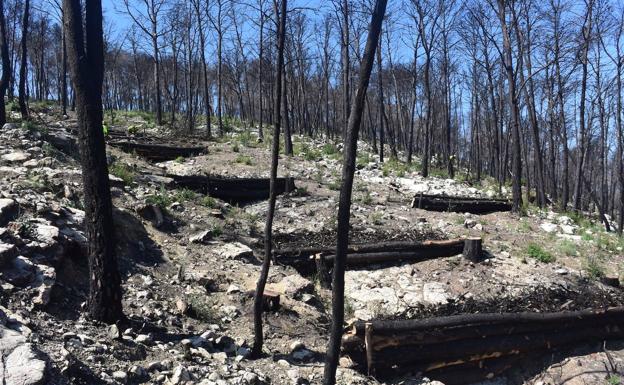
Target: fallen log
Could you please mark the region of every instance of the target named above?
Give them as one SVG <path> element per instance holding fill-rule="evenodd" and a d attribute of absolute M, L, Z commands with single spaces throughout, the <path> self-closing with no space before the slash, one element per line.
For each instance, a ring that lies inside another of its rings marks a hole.
<path fill-rule="evenodd" d="M 442 254 L 446 251 L 452 255 L 462 254 L 464 243 L 464 239 L 452 239 L 450 240 L 431 240 L 419 242 L 407 242 L 403 241 L 391 242 L 383 242 L 371 244 L 357 244 L 349 245 L 347 252 L 352 253 L 394 252 L 407 251 L 430 250 L 435 250 Z M 305 260 L 316 254 L 330 255 L 335 253 L 335 246 L 330 247 L 291 248 L 273 250 L 273 254 L 277 259 L 282 261 L 295 260 Z"/>
<path fill-rule="evenodd" d="M 170 175 L 165 176 L 171 178 L 174 186 L 181 188 L 187 188 L 206 195 L 232 202 L 248 202 L 268 199 L 269 195 L 270 180 L 267 178 L 227 178 L 211 176 L 195 175 L 188 176 Z M 276 183 L 276 191 L 278 195 L 293 191 L 295 190 L 294 178 L 277 178 Z"/>
<path fill-rule="evenodd" d="M 509 360 L 537 351 L 545 351 L 562 346 L 576 343 L 624 337 L 624 331 L 621 326 L 624 322 L 624 307 L 610 309 L 552 313 L 527 313 L 477 314 L 443 317 L 419 320 L 356 322 L 343 339 L 343 350 L 368 368 L 370 374 L 406 370 L 423 372 L 429 377 L 435 379 L 446 379 L 448 385 L 463 383 L 464 377 L 448 373 L 461 373 L 460 368 L 471 369 L 473 374 L 482 375 L 494 372 L 483 369 L 494 360 L 501 360 L 503 371 Z"/>
<path fill-rule="evenodd" d="M 120 148 L 123 152 L 132 152 L 142 157 L 155 162 L 173 160 L 182 157 L 186 157 L 197 156 L 207 151 L 204 147 L 187 147 L 162 144 L 139 143 L 128 141 L 109 141 L 108 144 L 114 147 Z"/>
<path fill-rule="evenodd" d="M 498 199 L 474 198 L 445 196 L 422 194 L 417 194 L 412 201 L 412 208 L 418 208 L 431 211 L 467 212 L 475 214 L 485 214 L 493 212 L 511 211 L 512 205 L 508 200 Z"/>

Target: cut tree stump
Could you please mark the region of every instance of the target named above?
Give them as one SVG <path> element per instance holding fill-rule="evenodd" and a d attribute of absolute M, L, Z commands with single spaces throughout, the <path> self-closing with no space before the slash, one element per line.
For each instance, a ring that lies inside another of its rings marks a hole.
<path fill-rule="evenodd" d="M 473 262 L 479 262 L 483 259 L 482 238 L 467 238 L 464 243 L 463 256 L 467 259 Z"/>
<path fill-rule="evenodd" d="M 174 160 L 180 157 L 187 157 L 196 156 L 206 152 L 205 147 L 188 147 L 163 144 L 141 143 L 126 141 L 110 141 L 107 143 L 111 146 L 119 148 L 125 152 L 135 153 L 140 156 L 148 160 L 156 162 Z"/>
<path fill-rule="evenodd" d="M 412 208 L 418 208 L 431 211 L 454 212 L 466 212 L 476 214 L 485 214 L 495 212 L 511 211 L 512 205 L 509 201 L 501 199 L 491 199 L 479 198 L 457 197 L 422 194 L 417 194 L 412 201 Z"/>
<path fill-rule="evenodd" d="M 410 371 L 421 371 L 429 378 L 443 380 L 450 385 L 466 383 L 467 379 L 459 374 L 463 371 L 470 374 L 470 381 L 482 380 L 492 373 L 497 374 L 507 369 L 514 360 L 560 347 L 583 342 L 593 342 L 624 337 L 624 307 L 608 309 L 550 313 L 529 313 L 473 314 L 417 320 L 356 322 L 343 338 L 343 351 L 361 365 L 368 368 L 369 373 L 382 375 Z"/>
<path fill-rule="evenodd" d="M 226 178 L 214 176 L 192 175 L 190 176 L 166 175 L 173 180 L 173 185 L 179 188 L 187 188 L 197 192 L 231 202 L 241 203 L 264 200 L 268 199 L 269 193 L 270 182 L 269 178 Z M 276 191 L 278 195 L 294 191 L 296 187 L 295 186 L 294 178 L 277 178 L 276 183 Z"/>

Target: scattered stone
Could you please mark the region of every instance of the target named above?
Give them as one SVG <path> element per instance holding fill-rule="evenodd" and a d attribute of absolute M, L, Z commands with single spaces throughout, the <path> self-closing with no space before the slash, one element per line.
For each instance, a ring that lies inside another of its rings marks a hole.
<path fill-rule="evenodd" d="M 16 151 L 8 154 L 2 155 L 1 159 L 8 162 L 23 162 L 29 159 L 30 158 L 29 154 L 26 153 L 21 151 Z"/>
<path fill-rule="evenodd" d="M 117 325 L 115 324 L 113 324 L 109 326 L 107 332 L 107 337 L 111 340 L 117 340 L 121 338 L 121 334 L 119 329 Z"/>
<path fill-rule="evenodd" d="M 212 232 L 209 230 L 204 230 L 189 237 L 189 242 L 192 243 L 205 243 L 209 241 L 212 237 Z"/>
<path fill-rule="evenodd" d="M 0 267 L 6 266 L 8 264 L 17 256 L 18 251 L 16 247 L 14 245 L 5 243 L 1 241 L 0 242 Z"/>
<path fill-rule="evenodd" d="M 253 257 L 253 253 L 252 249 L 245 245 L 236 241 L 231 243 L 227 243 L 220 246 L 212 251 L 217 255 L 227 259 L 245 259 Z"/>
<path fill-rule="evenodd" d="M 116 371 L 112 373 L 112 375 L 113 379 L 117 381 L 122 383 L 126 383 L 128 379 L 128 375 L 126 372 L 122 371 Z"/>
<path fill-rule="evenodd" d="M 46 364 L 44 360 L 39 359 L 33 345 L 26 343 L 26 338 L 20 333 L 0 325 L 0 355 L 3 359 L 0 363 L 0 379 L 2 384 L 29 385 L 43 385 L 46 381 Z"/>
<path fill-rule="evenodd" d="M 178 366 L 177 366 L 173 373 L 172 377 L 170 378 L 170 382 L 172 385 L 176 385 L 181 384 L 187 381 L 190 381 L 191 379 L 190 375 L 188 371 L 184 366 L 180 365 Z"/>
<path fill-rule="evenodd" d="M 314 284 L 309 280 L 297 274 L 293 274 L 285 277 L 278 283 L 274 285 L 271 285 L 271 290 L 281 293 L 293 298 L 300 298 L 304 294 L 308 294 L 312 293 L 314 288 Z"/>
<path fill-rule="evenodd" d="M 556 224 L 548 222 L 544 222 L 546 223 L 542 223 L 540 226 L 541 229 L 548 233 L 552 233 L 556 231 L 558 227 Z"/>
<path fill-rule="evenodd" d="M 15 219 L 19 212 L 19 207 L 16 201 L 12 199 L 1 198 L 0 201 L 0 226 L 6 226 L 10 221 Z"/>

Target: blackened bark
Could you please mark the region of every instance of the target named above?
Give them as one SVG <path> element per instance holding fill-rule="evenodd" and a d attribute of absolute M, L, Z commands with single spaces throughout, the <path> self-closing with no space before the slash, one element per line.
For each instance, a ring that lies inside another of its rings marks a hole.
<path fill-rule="evenodd" d="M 277 0 L 274 0 L 275 13 L 278 18 L 277 55 L 277 62 L 275 80 L 275 95 L 274 112 L 275 116 L 273 136 L 270 181 L 269 204 L 265 226 L 264 243 L 264 250 L 265 252 L 260 277 L 257 283 L 254 300 L 254 344 L 252 352 L 252 357 L 258 357 L 262 355 L 263 337 L 262 312 L 263 308 L 263 295 L 268 277 L 272 254 L 272 228 L 275 211 L 276 201 L 276 184 L 279 155 L 279 140 L 281 125 L 282 80 L 284 64 L 284 48 L 286 20 L 287 0 L 281 0 L 280 4 L 278 9 Z"/>
<path fill-rule="evenodd" d="M 347 131 L 347 141 L 345 142 L 344 161 L 342 172 L 342 183 L 339 202 L 336 255 L 333 273 L 332 286 L 332 318 L 331 333 L 326 356 L 323 385 L 334 385 L 336 381 L 336 371 L 338 364 L 344 318 L 344 278 L 348 245 L 351 201 L 357 150 L 357 143 L 367 90 L 386 8 L 387 0 L 376 0 L 369 28 L 369 32 L 361 66 L 358 84 L 350 113 Z"/>
<path fill-rule="evenodd" d="M 28 110 L 26 100 L 26 78 L 27 56 L 27 42 L 29 21 L 30 5 L 30 0 L 25 0 L 24 7 L 24 11 L 22 21 L 22 31 L 20 52 L 21 54 L 18 91 L 18 102 L 22 119 L 28 119 Z"/>
<path fill-rule="evenodd" d="M 8 48 L 7 36 L 6 21 L 4 15 L 4 1 L 0 0 L 0 51 L 2 66 L 2 74 L 0 78 L 0 129 L 6 122 L 6 114 L 4 100 L 10 78 L 11 71 L 9 51 Z"/>
<path fill-rule="evenodd" d="M 120 281 L 115 252 L 115 242 L 111 199 L 102 122 L 103 117 L 102 104 L 102 87 L 104 72 L 104 49 L 102 23 L 102 9 L 100 0 L 93 0 L 86 2 L 84 30 L 82 22 L 82 12 L 80 0 L 63 0 L 64 26 L 67 33 L 68 56 L 76 97 L 76 106 L 79 129 L 78 135 L 81 160 L 86 219 L 85 223 L 88 242 L 88 252 L 90 291 L 88 306 L 89 315 L 97 320 L 109 323 L 117 322 L 123 318 Z"/>

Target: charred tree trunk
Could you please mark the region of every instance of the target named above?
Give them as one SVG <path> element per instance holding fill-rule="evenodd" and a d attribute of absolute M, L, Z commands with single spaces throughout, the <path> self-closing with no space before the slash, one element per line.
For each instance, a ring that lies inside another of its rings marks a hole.
<path fill-rule="evenodd" d="M 93 0 L 86 2 L 84 30 L 81 0 L 63 0 L 64 26 L 67 33 L 68 53 L 76 97 L 79 132 L 78 138 L 81 160 L 85 210 L 87 220 L 85 222 L 88 241 L 88 250 L 90 292 L 88 304 L 88 310 L 91 317 L 97 320 L 109 323 L 117 322 L 123 318 L 120 281 L 115 252 L 115 241 L 111 198 L 102 125 L 103 116 L 102 107 L 102 88 L 104 72 L 104 49 L 101 0 Z"/>
<path fill-rule="evenodd" d="M 0 51 L 2 66 L 2 74 L 0 78 L 0 130 L 6 122 L 6 115 L 4 99 L 7 90 L 11 72 L 10 59 L 8 45 L 6 22 L 4 14 L 4 11 L 0 12 Z M 0 0 L 0 11 L 4 9 L 4 1 Z"/>
<path fill-rule="evenodd" d="M 287 4 L 287 0 L 281 0 L 278 8 L 278 0 L 274 0 L 275 12 L 278 20 L 277 43 L 277 62 L 275 80 L 275 97 L 274 112 L 275 116 L 272 149 L 272 154 L 270 178 L 269 206 L 266 219 L 264 239 L 264 249 L 265 253 L 260 277 L 258 281 L 254 299 L 254 344 L 251 356 L 258 357 L 262 356 L 262 348 L 264 339 L 263 332 L 262 318 L 263 302 L 263 295 L 268 277 L 270 265 L 272 257 L 272 229 L 276 203 L 276 184 L 279 155 L 279 141 L 281 124 L 282 80 L 284 65 L 284 51 Z"/>
<path fill-rule="evenodd" d="M 386 7 L 388 0 L 376 0 L 369 28 L 369 32 L 360 70 L 359 81 L 349 118 L 347 130 L 347 141 L 345 142 L 344 161 L 342 173 L 342 183 L 339 202 L 336 256 L 334 266 L 332 284 L 332 320 L 330 340 L 328 344 L 323 383 L 325 385 L 334 385 L 336 381 L 336 371 L 338 364 L 344 318 L 344 279 L 348 244 L 351 200 L 357 150 L 357 143 L 366 94 L 375 56 L 375 51 L 378 44 Z"/>
<path fill-rule="evenodd" d="M 27 42 L 29 22 L 30 6 L 30 0 L 25 0 L 24 5 L 24 11 L 22 21 L 22 31 L 20 52 L 21 56 L 20 68 L 19 72 L 18 99 L 19 106 L 22 119 L 28 119 L 29 115 L 28 111 L 26 89 L 26 78 L 27 56 Z"/>

